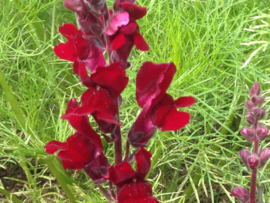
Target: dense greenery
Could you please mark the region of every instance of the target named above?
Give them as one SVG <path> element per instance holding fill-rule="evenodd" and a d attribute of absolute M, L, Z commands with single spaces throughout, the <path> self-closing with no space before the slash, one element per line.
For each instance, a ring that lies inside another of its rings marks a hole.
<path fill-rule="evenodd" d="M 151 48 L 147 53 L 134 50 L 129 60 L 133 66 L 126 71 L 131 81 L 122 96 L 124 102 L 121 107 L 121 120 L 124 125 L 123 129 L 126 133 L 140 112 L 135 99 L 135 80 L 137 71 L 144 61 L 151 61 L 158 63 L 173 61 L 179 69 L 168 93 L 175 97 L 192 95 L 198 102 L 187 110 L 191 113 L 191 123 L 180 131 L 169 133 L 158 132 L 149 144 L 148 148 L 152 153 L 152 167 L 148 179 L 152 186 L 156 197 L 162 202 L 235 202 L 229 193 L 234 186 L 249 187 L 250 174 L 241 162 L 237 154 L 241 148 L 253 148 L 238 133 L 245 124 L 243 103 L 247 98 L 249 89 L 255 80 L 262 85 L 263 94 L 266 98 L 265 107 L 267 111 L 264 123 L 269 126 L 270 100 L 267 96 L 270 92 L 270 50 L 268 46 L 270 42 L 270 0 L 206 0 L 202 1 L 180 0 L 138 0 L 137 3 L 148 8 L 148 15 L 139 21 L 141 32 Z M 5 168 L 9 162 L 15 162 L 22 167 L 27 176 L 27 180 L 16 180 L 25 183 L 22 189 L 14 192 L 20 200 L 24 196 L 28 202 L 48 202 L 49 197 L 54 202 L 68 202 L 68 198 L 65 194 L 66 190 L 72 190 L 79 202 L 108 202 L 84 173 L 77 171 L 64 171 L 55 156 L 46 155 L 43 146 L 52 139 L 63 141 L 74 131 L 66 121 L 59 119 L 65 111 L 66 102 L 73 97 L 79 97 L 85 89 L 79 82 L 79 78 L 72 73 L 72 65 L 55 57 L 52 47 L 65 39 L 58 33 L 58 27 L 66 23 L 76 23 L 74 14 L 63 7 L 62 0 L 5 0 L 0 2 L 0 83 L 0 145 L 1 167 Z M 269 192 L 270 164 L 259 171 L 258 180 L 268 193 L 264 200 L 270 199 Z M 112 144 L 104 145 L 107 155 L 113 159 Z M 269 137 L 261 146 L 269 146 Z M 0 192 L 8 194 L 1 185 Z M 55 182 L 55 175 L 62 178 Z M 63 189 L 63 183 L 70 186 Z M 14 198 L 13 202 L 20 201 Z"/>

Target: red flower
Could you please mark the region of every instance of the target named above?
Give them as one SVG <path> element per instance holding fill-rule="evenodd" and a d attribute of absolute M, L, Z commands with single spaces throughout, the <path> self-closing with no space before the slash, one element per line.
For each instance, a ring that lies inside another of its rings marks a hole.
<path fill-rule="evenodd" d="M 110 42 L 112 51 L 114 50 L 111 56 L 112 61 L 118 61 L 124 69 L 128 67 L 127 59 L 130 54 L 132 48 L 135 45 L 137 49 L 144 51 L 148 51 L 149 47 L 141 34 L 140 34 L 138 25 L 135 21 L 146 15 L 146 8 L 132 3 L 123 2 L 118 4 L 118 12 L 113 15 L 110 19 L 109 23 L 105 31 L 105 32 L 109 37 Z"/>
<path fill-rule="evenodd" d="M 168 94 L 166 92 L 171 82 L 176 71 L 176 67 L 173 63 L 167 64 L 160 64 L 156 65 L 151 62 L 145 62 L 141 68 L 137 76 L 136 93 L 136 98 L 139 105 L 143 109 L 141 113 L 134 124 L 129 133 L 129 142 L 135 147 L 144 146 L 154 134 L 157 128 L 163 131 L 174 131 L 180 129 L 189 123 L 190 118 L 189 113 L 178 111 L 177 112 L 177 108 L 189 106 L 195 103 L 197 101 L 192 97 L 180 97 L 174 101 L 172 97 Z"/>
<path fill-rule="evenodd" d="M 235 187 L 232 191 L 232 193 L 231 191 L 232 196 L 236 197 L 240 202 L 244 203 L 248 203 L 250 199 L 250 196 L 249 191 L 244 188 L 240 187 Z"/>
<path fill-rule="evenodd" d="M 152 189 L 149 183 L 146 181 L 144 179 L 149 171 L 151 163 L 150 160 L 152 156 L 150 152 L 145 150 L 144 148 L 140 148 L 135 155 L 137 170 L 138 171 L 134 171 L 131 166 L 128 162 L 123 162 L 118 165 L 109 167 L 108 172 L 109 177 L 108 178 L 111 182 L 119 188 L 119 192 L 117 198 L 119 203 L 127 203 L 131 202 L 136 203 L 142 203 L 149 202 L 158 203 L 159 201 L 152 196 Z"/>
<path fill-rule="evenodd" d="M 85 83 L 90 88 L 85 91 L 81 98 L 82 104 L 79 108 L 76 109 L 73 113 L 80 116 L 92 114 L 99 126 L 101 130 L 105 133 L 110 133 L 114 125 L 122 125 L 118 122 L 118 118 L 114 117 L 118 114 L 118 106 L 120 105 L 118 99 L 121 93 L 127 85 L 128 81 L 125 71 L 121 69 L 119 64 L 116 62 L 106 67 L 98 66 L 94 72 L 93 72 L 89 78 L 86 71 L 81 71 L 80 68 L 80 73 L 85 72 L 80 76 L 85 75 L 84 85 Z"/>
<path fill-rule="evenodd" d="M 62 162 L 64 169 L 84 169 L 91 179 L 95 181 L 99 181 L 104 180 L 103 175 L 107 173 L 107 168 L 109 167 L 109 163 L 107 159 L 102 152 L 98 152 L 95 147 L 91 140 L 87 137 L 78 132 L 69 137 L 66 142 L 61 142 L 53 140 L 48 143 L 45 147 L 46 149 L 46 153 L 52 154 L 59 151 L 57 156 Z"/>
<path fill-rule="evenodd" d="M 76 129 L 77 131 L 90 139 L 93 143 L 98 153 L 100 153 L 102 152 L 103 148 L 100 136 L 91 128 L 88 117 L 87 116 L 83 116 L 75 115 L 73 113 L 74 111 L 79 105 L 75 98 L 73 98 L 68 102 L 67 107 L 66 113 L 60 118 L 68 120 L 72 127 Z"/>
<path fill-rule="evenodd" d="M 61 43 L 56 46 L 55 45 L 54 51 L 57 56 L 62 59 L 68 60 L 73 62 L 73 67 L 74 73 L 79 74 L 79 68 L 80 64 L 82 64 L 86 66 L 92 71 L 96 68 L 97 65 L 102 65 L 102 66 L 106 65 L 106 63 L 103 55 L 100 49 L 98 49 L 95 45 L 94 41 L 86 38 L 84 38 L 84 34 L 81 30 L 77 30 L 76 26 L 71 24 L 65 24 L 61 27 L 59 27 L 59 31 L 64 37 L 68 39 L 69 40 L 65 43 Z"/>

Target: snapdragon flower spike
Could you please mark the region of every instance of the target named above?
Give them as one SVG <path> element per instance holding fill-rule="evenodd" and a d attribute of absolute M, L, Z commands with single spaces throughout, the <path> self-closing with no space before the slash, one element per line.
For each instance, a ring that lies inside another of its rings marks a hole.
<path fill-rule="evenodd" d="M 137 171 L 133 170 L 130 164 L 125 161 L 118 165 L 112 166 L 108 169 L 108 178 L 112 183 L 118 187 L 119 191 L 117 195 L 118 203 L 127 203 L 131 202 L 142 203 L 148 202 L 153 203 L 158 203 L 158 200 L 152 196 L 152 189 L 149 183 L 145 179 L 147 173 L 149 172 L 151 163 L 150 158 L 151 160 L 151 153 L 143 148 L 139 148 L 138 152 L 135 155 L 136 164 L 137 168 Z"/>
<path fill-rule="evenodd" d="M 120 2 L 117 7 L 117 11 L 111 17 L 105 31 L 107 35 L 110 42 L 110 47 L 113 51 L 110 57 L 112 61 L 118 61 L 122 67 L 124 69 L 129 67 L 127 60 L 134 45 L 135 45 L 137 49 L 144 51 L 148 51 L 149 47 L 141 34 L 140 35 L 138 24 L 135 22 L 146 15 L 146 8 L 132 3 L 126 2 Z"/>
<path fill-rule="evenodd" d="M 248 191 L 249 190 L 247 190 L 244 188 L 240 187 L 236 187 L 232 190 L 231 195 L 237 198 L 240 202 L 244 203 L 248 203 L 250 199 L 250 195 Z"/>
<path fill-rule="evenodd" d="M 121 69 L 120 64 L 116 62 L 108 66 L 102 67 L 103 66 L 98 66 L 88 79 L 87 83 L 89 88 L 84 92 L 81 98 L 82 105 L 74 110 L 73 114 L 82 116 L 91 114 L 94 117 L 100 128 L 104 133 L 110 133 L 115 125 L 121 125 L 118 121 L 117 115 L 118 111 L 119 103 L 119 97 L 121 93 L 124 89 L 128 83 L 128 79 L 124 70 Z"/>
<path fill-rule="evenodd" d="M 187 107 L 195 103 L 197 101 L 192 97 L 180 97 L 176 100 L 173 100 L 172 96 L 166 93 L 176 71 L 176 67 L 173 63 L 167 64 L 155 64 L 151 62 L 145 62 L 141 68 L 137 76 L 136 83 L 136 97 L 138 105 L 143 109 L 139 116 L 135 122 L 128 135 L 129 143 L 135 147 L 144 146 L 154 134 L 157 128 L 163 131 L 173 131 L 178 130 L 188 124 L 190 118 L 189 113 L 178 111 L 177 112 L 177 108 Z"/>
<path fill-rule="evenodd" d="M 56 46 L 55 45 L 54 51 L 55 53 L 59 58 L 67 60 L 73 62 L 73 70 L 75 74 L 79 74 L 79 70 L 80 64 L 85 65 L 91 72 L 95 69 L 97 65 L 105 66 L 106 64 L 105 59 L 100 49 L 96 47 L 94 41 L 89 39 L 86 39 L 82 31 L 77 29 L 75 25 L 69 24 L 64 24 L 63 26 L 59 27 L 59 31 L 64 37 L 68 39 L 69 40 L 65 43 L 61 43 Z"/>

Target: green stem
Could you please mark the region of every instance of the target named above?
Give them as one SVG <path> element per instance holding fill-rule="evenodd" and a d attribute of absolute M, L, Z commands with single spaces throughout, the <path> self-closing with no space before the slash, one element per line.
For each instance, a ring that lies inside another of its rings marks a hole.
<path fill-rule="evenodd" d="M 21 201 L 13 195 L 7 191 L 3 189 L 0 188 L 0 192 L 6 196 L 6 198 L 12 200 L 12 202 L 17 203 L 22 203 L 22 201 Z"/>
<path fill-rule="evenodd" d="M 76 199 L 73 194 L 72 190 L 70 189 L 62 176 L 57 169 L 58 168 L 54 166 L 56 165 L 55 163 L 55 159 L 52 159 L 52 158 L 50 155 L 45 161 L 49 168 L 56 178 L 59 184 L 60 184 L 68 198 L 69 198 L 69 202 L 72 203 L 76 203 Z"/>
<path fill-rule="evenodd" d="M 234 113 L 231 113 L 226 121 L 225 121 L 224 125 L 220 131 L 221 136 L 222 135 L 226 135 L 228 131 L 228 130 L 232 124 L 233 121 L 235 116 Z M 194 172 L 195 174 L 192 179 L 194 185 L 196 185 L 198 184 L 201 177 L 201 174 L 202 170 L 200 167 Z M 186 197 L 184 198 L 185 200 L 189 199 L 190 195 L 192 194 L 193 190 L 191 183 L 189 183 L 189 184 L 185 190 L 182 195 L 182 196 Z M 240 105 L 238 104 L 242 103 L 243 97 L 239 97 L 239 99 L 237 101 L 236 105 Z M 218 145 L 213 146 L 213 151 L 218 151 L 219 149 Z M 182 200 L 180 203 L 184 203 Z M 232 148 L 235 149 L 236 149 L 236 147 Z M 218 142 L 222 142 L 222 139 L 221 141 Z"/>

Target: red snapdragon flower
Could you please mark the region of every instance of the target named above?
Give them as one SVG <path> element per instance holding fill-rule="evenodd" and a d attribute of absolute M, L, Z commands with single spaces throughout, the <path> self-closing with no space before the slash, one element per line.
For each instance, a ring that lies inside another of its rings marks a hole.
<path fill-rule="evenodd" d="M 121 164 L 109 167 L 108 172 L 108 178 L 112 183 L 118 187 L 119 191 L 117 198 L 119 203 L 130 203 L 128 202 L 137 203 L 143 203 L 147 202 L 154 203 L 158 203 L 158 200 L 152 196 L 152 190 L 151 186 L 145 179 L 146 176 L 150 169 L 151 163 L 150 158 L 151 160 L 151 153 L 143 148 L 139 148 L 138 152 L 135 155 L 136 165 L 137 167 L 137 171 L 133 170 L 130 163 L 124 161 Z"/>
<path fill-rule="evenodd" d="M 180 129 L 189 123 L 190 118 L 189 113 L 177 111 L 177 107 L 178 108 L 189 106 L 195 103 L 197 101 L 192 97 L 180 97 L 176 100 L 173 100 L 172 96 L 166 93 L 176 71 L 176 67 L 173 63 L 167 64 L 155 64 L 151 62 L 145 62 L 141 68 L 137 76 L 136 83 L 136 96 L 137 102 L 142 109 L 143 109 L 130 131 L 128 137 L 129 137 L 129 141 L 134 147 L 143 146 L 148 142 L 155 132 L 157 128 L 163 131 L 174 131 Z"/>
<path fill-rule="evenodd" d="M 118 114 L 119 100 L 119 96 L 126 86 L 128 82 L 125 71 L 121 69 L 120 64 L 116 62 L 106 67 L 97 66 L 95 70 L 89 78 L 86 71 L 80 71 L 80 73 L 84 72 L 83 77 L 88 78 L 83 81 L 89 80 L 85 83 L 89 88 L 83 94 L 81 98 L 82 104 L 79 108 L 76 109 L 73 113 L 77 115 L 93 115 L 101 130 L 105 133 L 110 133 L 115 125 L 122 125 L 118 122 L 118 118 L 114 117 Z"/>
<path fill-rule="evenodd" d="M 117 10 L 111 18 L 110 17 L 109 23 L 105 31 L 108 36 L 110 42 L 111 48 L 113 51 L 111 57 L 111 61 L 118 61 L 124 69 L 130 66 L 127 62 L 128 57 L 134 45 L 135 45 L 137 49 L 144 51 L 148 51 L 149 47 L 141 34 L 140 34 L 138 25 L 135 21 L 146 15 L 146 8 L 132 3 L 126 2 L 122 2 L 117 5 Z"/>
<path fill-rule="evenodd" d="M 69 40 L 65 43 L 61 43 L 56 46 L 55 45 L 54 51 L 57 56 L 62 59 L 68 60 L 73 62 L 73 69 L 75 74 L 79 74 L 79 69 L 80 65 L 83 66 L 85 65 L 91 72 L 95 69 L 97 65 L 105 66 L 106 64 L 102 51 L 98 48 L 95 45 L 94 41 L 90 39 L 84 37 L 84 32 L 83 34 L 82 30 L 78 30 L 75 25 L 69 24 L 64 24 L 63 26 L 59 27 L 59 31 L 64 37 L 68 39 Z"/>

